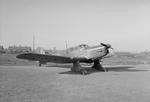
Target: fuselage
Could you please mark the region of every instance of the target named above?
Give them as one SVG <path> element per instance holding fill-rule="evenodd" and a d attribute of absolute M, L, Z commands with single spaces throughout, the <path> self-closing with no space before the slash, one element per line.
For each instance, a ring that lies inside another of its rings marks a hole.
<path fill-rule="evenodd" d="M 110 54 L 109 52 L 112 52 L 114 51 L 110 49 L 108 49 L 104 46 L 100 45 L 96 46 L 90 46 L 92 47 L 85 45 L 79 45 L 77 48 L 71 51 L 68 50 L 66 55 L 68 56 L 66 57 L 75 58 L 83 58 L 95 60 L 93 59 L 101 59 L 103 57 L 107 55 L 107 57 L 109 53 Z M 112 56 L 114 54 L 112 53 L 111 54 L 111 55 L 108 56 Z"/>

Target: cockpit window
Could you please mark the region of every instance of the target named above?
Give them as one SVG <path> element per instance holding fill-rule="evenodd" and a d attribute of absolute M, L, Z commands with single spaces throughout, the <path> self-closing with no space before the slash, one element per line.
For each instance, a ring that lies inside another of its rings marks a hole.
<path fill-rule="evenodd" d="M 85 44 L 82 44 L 78 46 L 81 48 L 88 48 L 89 46 Z"/>

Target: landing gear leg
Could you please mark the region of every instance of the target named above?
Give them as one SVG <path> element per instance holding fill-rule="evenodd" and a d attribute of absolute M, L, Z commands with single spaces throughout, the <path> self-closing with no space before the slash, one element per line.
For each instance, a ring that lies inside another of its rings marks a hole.
<path fill-rule="evenodd" d="M 79 62 L 80 61 L 74 61 L 73 64 L 73 68 L 72 66 L 71 71 L 75 72 L 79 72 L 81 70 L 81 66 Z"/>
<path fill-rule="evenodd" d="M 91 67 L 94 69 L 105 72 L 108 71 L 106 69 L 101 66 L 103 65 L 101 65 L 99 60 L 95 60 L 94 63 L 95 64 Z"/>
<path fill-rule="evenodd" d="M 71 71 L 76 72 L 78 72 L 84 75 L 88 73 L 87 72 L 86 70 L 82 70 L 82 68 L 79 61 L 74 61 L 73 64 L 73 68 L 72 66 Z"/>

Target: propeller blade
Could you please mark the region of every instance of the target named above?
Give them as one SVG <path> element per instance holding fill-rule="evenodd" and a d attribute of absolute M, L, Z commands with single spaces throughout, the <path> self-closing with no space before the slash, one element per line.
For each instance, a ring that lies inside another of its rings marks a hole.
<path fill-rule="evenodd" d="M 103 46 L 108 47 L 106 44 L 102 43 L 99 43 Z"/>
<path fill-rule="evenodd" d="M 114 50 L 113 49 L 115 48 L 110 47 L 110 49 Z"/>
<path fill-rule="evenodd" d="M 101 44 L 101 45 L 106 47 L 107 48 L 113 49 L 110 44 L 99 43 Z"/>

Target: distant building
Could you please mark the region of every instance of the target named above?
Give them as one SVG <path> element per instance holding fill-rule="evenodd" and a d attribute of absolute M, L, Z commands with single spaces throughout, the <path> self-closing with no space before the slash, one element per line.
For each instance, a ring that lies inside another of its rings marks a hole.
<path fill-rule="evenodd" d="M 23 46 L 9 46 L 7 50 L 7 53 L 16 54 L 21 53 L 25 53 L 32 52 L 32 51 L 31 47 Z"/>
<path fill-rule="evenodd" d="M 5 53 L 5 49 L 4 48 L 1 44 L 0 46 L 0 53 Z"/>

